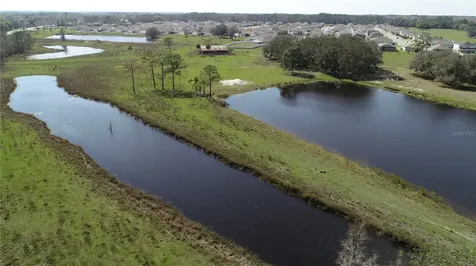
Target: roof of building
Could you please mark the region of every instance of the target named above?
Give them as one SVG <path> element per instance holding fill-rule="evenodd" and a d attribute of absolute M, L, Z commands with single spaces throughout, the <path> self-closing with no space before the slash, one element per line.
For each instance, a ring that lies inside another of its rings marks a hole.
<path fill-rule="evenodd" d="M 201 52 L 227 52 L 228 50 L 229 49 L 225 46 L 221 45 L 212 45 L 208 50 L 206 46 L 202 45 L 200 49 L 203 51 Z"/>
<path fill-rule="evenodd" d="M 463 43 L 459 43 L 459 48 L 462 49 L 476 49 L 476 43 L 464 42 Z"/>
<path fill-rule="evenodd" d="M 384 43 L 392 43 L 392 39 L 389 38 L 384 36 L 380 36 L 382 37 L 378 37 L 368 38 L 371 40 L 379 44 Z"/>
<path fill-rule="evenodd" d="M 432 51 L 433 50 L 451 50 L 452 48 L 445 44 L 435 44 L 431 46 L 428 50 Z"/>
<path fill-rule="evenodd" d="M 395 48 L 395 46 L 389 43 L 379 43 L 378 45 L 379 47 L 390 48 Z"/>

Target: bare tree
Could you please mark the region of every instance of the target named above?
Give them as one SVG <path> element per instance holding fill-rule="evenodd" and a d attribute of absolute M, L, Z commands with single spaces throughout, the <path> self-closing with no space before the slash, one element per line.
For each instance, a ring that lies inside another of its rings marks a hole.
<path fill-rule="evenodd" d="M 165 77 L 166 73 L 165 68 L 167 65 L 168 56 L 170 53 L 169 51 L 165 49 L 162 49 L 158 51 L 156 55 L 156 61 L 157 63 L 160 67 L 161 71 L 160 75 L 161 79 L 161 87 L 163 91 L 165 88 Z"/>
<path fill-rule="evenodd" d="M 186 40 L 188 41 L 186 42 L 190 41 L 188 40 L 190 33 L 191 35 L 191 33 L 188 29 L 184 31 L 184 35 Z"/>
<path fill-rule="evenodd" d="M 339 252 L 336 264 L 340 266 L 378 266 L 377 261 L 378 256 L 374 253 L 372 256 L 368 256 L 366 252 L 365 247 L 368 237 L 363 224 L 352 224 L 349 229 L 347 233 L 347 237 L 341 243 L 341 249 Z"/>
<path fill-rule="evenodd" d="M 175 75 L 179 75 L 180 74 L 180 70 L 186 68 L 186 66 L 182 57 L 182 56 L 176 53 L 171 53 L 169 54 L 168 54 L 166 62 L 168 67 L 167 72 L 172 74 L 172 89 L 175 90 Z"/>
<path fill-rule="evenodd" d="M 131 74 L 131 78 L 132 84 L 133 93 L 136 94 L 135 81 L 135 73 L 138 69 L 140 66 L 139 61 L 135 59 L 130 59 L 123 61 L 121 64 L 125 69 L 127 72 Z"/>
<path fill-rule="evenodd" d="M 154 66 L 158 63 L 157 52 L 153 50 L 146 50 L 142 56 L 142 61 L 147 65 L 150 67 L 151 74 L 153 82 L 153 85 L 154 89 L 158 89 L 156 87 L 156 83 L 154 70 Z"/>

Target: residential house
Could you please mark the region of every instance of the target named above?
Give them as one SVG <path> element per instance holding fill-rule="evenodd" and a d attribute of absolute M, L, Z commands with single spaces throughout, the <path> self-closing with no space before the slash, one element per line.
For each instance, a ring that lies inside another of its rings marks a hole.
<path fill-rule="evenodd" d="M 200 53 L 203 54 L 210 54 L 214 55 L 221 54 L 228 54 L 229 52 L 228 48 L 226 46 L 220 45 L 212 45 L 208 50 L 206 46 L 201 46 L 199 50 Z"/>
<path fill-rule="evenodd" d="M 431 46 L 427 49 L 430 51 L 450 51 L 452 50 L 454 45 L 453 42 L 447 40 L 441 39 L 437 39 L 432 41 Z"/>
<path fill-rule="evenodd" d="M 374 38 L 369 38 L 368 40 L 376 42 L 378 44 L 387 43 L 391 43 L 394 41 L 391 38 L 387 37 L 372 37 Z"/>
<path fill-rule="evenodd" d="M 382 43 L 378 44 L 380 50 L 382 51 L 391 52 L 395 52 L 397 51 L 396 47 L 392 44 L 388 43 Z"/>
<path fill-rule="evenodd" d="M 450 47 L 444 44 L 433 44 L 435 45 L 431 45 L 428 49 L 430 51 L 451 51 L 452 49 L 452 47 Z"/>
<path fill-rule="evenodd" d="M 462 54 L 476 54 L 476 43 L 464 42 L 462 43 L 455 43 L 453 47 L 453 51 Z"/>
<path fill-rule="evenodd" d="M 410 52 L 414 52 L 416 48 L 415 47 L 414 45 L 404 45 L 406 46 L 402 46 L 402 51 Z"/>

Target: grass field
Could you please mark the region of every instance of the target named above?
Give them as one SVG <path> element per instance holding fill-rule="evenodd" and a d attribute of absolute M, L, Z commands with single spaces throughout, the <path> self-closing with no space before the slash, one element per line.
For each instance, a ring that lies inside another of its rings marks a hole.
<path fill-rule="evenodd" d="M 408 67 L 415 54 L 400 51 L 398 52 L 385 52 L 383 55 L 383 67 L 397 73 L 405 79 L 402 81 L 391 81 L 389 80 L 377 83 L 371 82 L 377 86 L 383 86 L 389 89 L 401 92 L 410 96 L 433 102 L 476 111 L 476 91 L 458 90 L 446 87 L 439 83 L 419 78 L 412 75 Z"/>
<path fill-rule="evenodd" d="M 6 105 L 12 83 L 2 83 L 1 122 L 0 136 L 1 154 L 1 189 L 0 264 L 5 265 L 206 265 L 230 265 L 259 264 L 257 260 L 239 248 L 185 218 L 168 205 L 118 182 L 98 166 L 81 150 L 68 142 L 52 136 L 44 124 L 31 116 L 12 112 Z"/>
<path fill-rule="evenodd" d="M 128 52 L 127 45 L 102 43 L 93 45 L 106 49 L 106 53 L 90 56 L 33 62 L 15 58 L 6 64 L 5 74 L 16 76 L 38 74 L 59 75 L 58 80 L 69 92 L 96 99 L 110 102 L 150 124 L 215 154 L 230 163 L 251 169 L 259 176 L 295 195 L 367 223 L 374 228 L 401 241 L 439 251 L 442 255 L 458 254 L 458 250 L 476 250 L 476 222 L 456 214 L 449 208 L 402 184 L 398 178 L 390 178 L 338 155 L 328 152 L 321 147 L 296 138 L 228 108 L 223 108 L 204 98 L 169 98 L 152 88 L 152 83 L 146 70 L 137 75 L 138 95 L 133 95 L 127 74 L 119 67 L 121 59 L 139 56 L 143 45 L 134 45 L 135 52 Z M 193 48 L 200 38 L 191 38 L 189 43 L 177 36 L 175 49 L 184 56 L 188 67 L 178 80 L 178 89 L 189 90 L 188 80 L 199 72 L 207 64 L 215 64 L 224 79 L 241 79 L 253 82 L 253 84 L 240 87 L 215 86 L 213 90 L 219 95 L 237 93 L 274 84 L 313 82 L 320 80 L 333 81 L 332 77 L 317 73 L 317 80 L 310 80 L 289 76 L 276 65 L 263 59 L 260 49 L 248 51 L 237 51 L 231 56 L 204 57 L 196 55 Z M 397 60 L 389 59 L 395 67 L 402 66 L 407 59 L 403 57 Z M 166 84 L 170 90 L 170 79 Z M 476 254 L 471 258 L 476 262 Z"/>
<path fill-rule="evenodd" d="M 458 42 L 464 42 L 468 41 L 471 42 L 476 43 L 476 39 L 472 38 L 469 37 L 466 31 L 460 31 L 453 29 L 429 29 L 427 30 L 415 28 L 410 28 L 415 31 L 425 32 L 429 34 L 434 37 L 442 37 L 443 39 L 450 40 Z"/>

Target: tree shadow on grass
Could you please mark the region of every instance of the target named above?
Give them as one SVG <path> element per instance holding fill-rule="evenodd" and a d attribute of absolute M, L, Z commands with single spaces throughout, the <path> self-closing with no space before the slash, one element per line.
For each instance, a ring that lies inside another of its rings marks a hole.
<path fill-rule="evenodd" d="M 308 79 L 314 79 L 317 77 L 313 74 L 311 74 L 303 72 L 294 72 L 292 73 L 287 73 L 286 75 L 290 76 L 303 78 Z"/>

